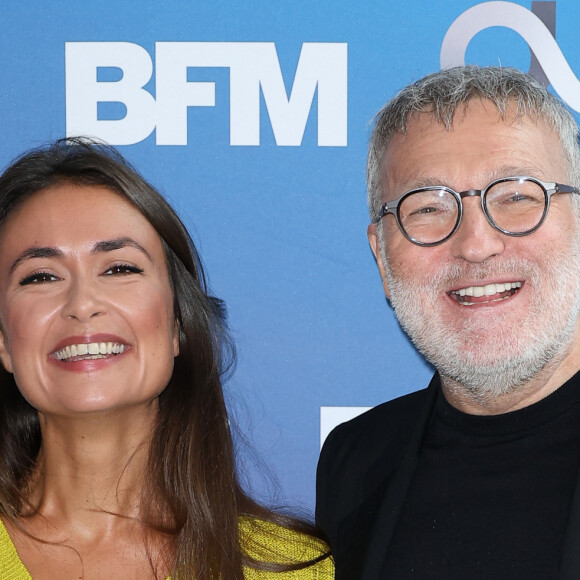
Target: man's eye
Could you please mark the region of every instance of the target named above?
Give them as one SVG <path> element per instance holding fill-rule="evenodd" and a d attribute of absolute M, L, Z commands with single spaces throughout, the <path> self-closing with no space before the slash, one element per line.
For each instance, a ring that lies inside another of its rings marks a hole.
<path fill-rule="evenodd" d="M 422 216 L 437 217 L 433 214 L 445 214 L 453 213 L 457 208 L 453 206 L 448 204 L 430 204 L 432 205 L 421 206 L 416 208 L 408 214 L 410 217 L 417 216 Z"/>
<path fill-rule="evenodd" d="M 52 274 L 45 272 L 37 272 L 26 276 L 18 283 L 22 286 L 34 284 L 38 284 L 58 281 L 59 279 L 58 277 Z"/>
<path fill-rule="evenodd" d="M 141 274 L 143 271 L 143 269 L 132 265 L 124 264 L 117 264 L 108 268 L 104 273 L 104 275 L 109 275 L 107 276 L 116 275 Z"/>
<path fill-rule="evenodd" d="M 519 192 L 514 192 L 514 193 L 507 197 L 507 201 L 510 202 L 515 202 L 528 200 L 528 197 Z"/>

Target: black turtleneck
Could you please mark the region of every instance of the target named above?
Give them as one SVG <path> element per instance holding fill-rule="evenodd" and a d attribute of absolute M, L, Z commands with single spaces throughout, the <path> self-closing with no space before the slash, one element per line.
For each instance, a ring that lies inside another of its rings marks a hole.
<path fill-rule="evenodd" d="M 463 413 L 452 407 L 440 393 L 419 459 L 387 556 L 384 579 L 395 580 L 439 578 L 445 580 L 524 580 L 557 578 L 568 514 L 580 459 L 580 372 L 555 392 L 537 403 L 521 410 L 496 416 L 476 416 Z"/>

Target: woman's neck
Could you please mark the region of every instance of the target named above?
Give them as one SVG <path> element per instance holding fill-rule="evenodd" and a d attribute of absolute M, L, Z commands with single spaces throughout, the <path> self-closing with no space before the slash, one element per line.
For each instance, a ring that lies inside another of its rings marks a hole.
<path fill-rule="evenodd" d="M 39 416 L 42 436 L 42 443 L 36 468 L 28 486 L 28 502 L 32 509 L 30 513 L 23 513 L 23 521 L 44 528 L 48 541 L 58 541 L 55 536 L 71 538 L 76 535 L 102 537 L 112 533 L 116 526 L 126 525 L 128 519 L 135 523 L 139 518 L 152 432 L 155 426 L 157 407 L 156 401 L 147 407 L 80 417 L 67 417 Z"/>

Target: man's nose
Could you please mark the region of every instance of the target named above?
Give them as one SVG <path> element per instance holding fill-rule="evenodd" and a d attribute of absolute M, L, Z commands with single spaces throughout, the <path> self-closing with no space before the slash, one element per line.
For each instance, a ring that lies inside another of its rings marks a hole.
<path fill-rule="evenodd" d="M 85 322 L 97 316 L 104 314 L 106 310 L 104 301 L 102 298 L 102 291 L 97 288 L 95 282 L 88 278 L 80 277 L 72 280 L 67 292 L 66 301 L 63 307 L 63 317 L 76 319 L 82 322 Z"/>
<path fill-rule="evenodd" d="M 463 201 L 463 214 L 461 223 L 457 231 L 449 242 L 454 256 L 475 263 L 480 263 L 495 255 L 499 255 L 505 250 L 505 240 L 506 236 L 494 228 L 489 222 L 482 209 L 480 197 L 465 197 Z"/>

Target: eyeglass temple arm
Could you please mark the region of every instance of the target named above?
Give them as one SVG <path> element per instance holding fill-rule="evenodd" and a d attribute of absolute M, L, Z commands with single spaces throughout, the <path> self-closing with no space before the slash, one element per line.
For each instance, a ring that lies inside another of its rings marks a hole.
<path fill-rule="evenodd" d="M 555 192 L 553 193 L 571 193 L 575 194 L 580 195 L 580 189 L 579 189 L 575 187 L 556 183 L 555 186 Z"/>

